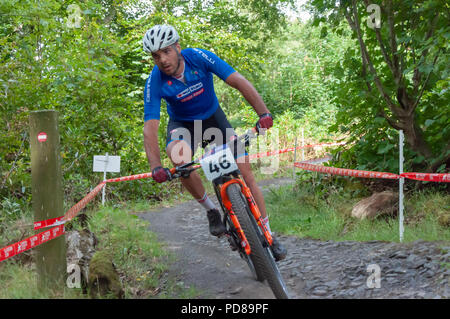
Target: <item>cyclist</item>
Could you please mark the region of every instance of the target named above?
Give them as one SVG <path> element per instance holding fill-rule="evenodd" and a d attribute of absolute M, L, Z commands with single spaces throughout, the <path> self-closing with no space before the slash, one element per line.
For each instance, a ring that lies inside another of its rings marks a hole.
<path fill-rule="evenodd" d="M 151 53 L 155 65 L 145 84 L 144 95 L 144 144 L 149 163 L 152 169 L 152 177 L 156 182 L 161 183 L 171 179 L 169 168 L 162 168 L 158 140 L 161 99 L 166 100 L 169 119 L 166 136 L 166 152 L 175 166 L 190 162 L 200 142 L 204 148 L 206 142 L 210 142 L 213 136 L 217 145 L 225 144 L 236 136 L 221 107 L 214 91 L 212 74 L 216 75 L 232 87 L 238 89 L 259 115 L 259 119 L 256 125 L 258 129 L 269 129 L 273 124 L 272 116 L 258 93 L 251 83 L 229 65 L 210 51 L 194 48 L 181 49 L 178 32 L 171 25 L 156 25 L 147 31 L 143 38 L 143 47 L 146 52 Z M 197 172 L 193 172 L 189 177 L 181 179 L 182 184 L 201 205 L 206 209 L 210 233 L 215 236 L 221 236 L 226 230 L 219 212 L 212 201 L 208 196 Z M 250 189 L 260 210 L 266 226 L 270 228 L 263 195 L 253 176 L 247 154 L 243 147 L 234 147 L 233 151 L 237 164 L 246 184 Z M 274 237 L 272 250 L 277 261 L 285 258 L 287 251 L 278 240 Z"/>

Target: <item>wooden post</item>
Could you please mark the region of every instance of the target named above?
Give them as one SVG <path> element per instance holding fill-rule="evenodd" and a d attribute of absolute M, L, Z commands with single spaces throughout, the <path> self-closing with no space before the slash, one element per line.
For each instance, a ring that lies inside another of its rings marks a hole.
<path fill-rule="evenodd" d="M 31 112 L 29 120 L 30 130 L 31 163 L 32 179 L 32 205 L 34 213 L 34 221 L 40 221 L 62 216 L 64 214 L 63 207 L 63 191 L 60 152 L 60 140 L 58 126 L 58 112 L 51 110 L 43 110 L 39 111 Z M 65 279 L 67 268 L 66 255 L 65 236 L 60 236 L 36 248 L 36 264 L 38 276 L 38 287 L 41 289 L 47 288 L 54 289 L 64 289 Z"/>

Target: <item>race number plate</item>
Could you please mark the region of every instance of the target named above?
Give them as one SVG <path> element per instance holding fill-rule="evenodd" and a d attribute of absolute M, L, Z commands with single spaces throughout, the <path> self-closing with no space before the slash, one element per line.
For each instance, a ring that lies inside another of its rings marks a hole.
<path fill-rule="evenodd" d="M 213 149 L 213 150 L 207 153 L 200 161 L 201 166 L 208 180 L 212 181 L 217 178 L 233 171 L 238 170 L 238 168 L 231 151 L 228 145 L 223 145 Z"/>

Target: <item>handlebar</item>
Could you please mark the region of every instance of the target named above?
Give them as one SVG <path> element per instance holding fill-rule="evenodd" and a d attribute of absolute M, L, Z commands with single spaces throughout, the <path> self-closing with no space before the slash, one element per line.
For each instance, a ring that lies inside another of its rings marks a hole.
<path fill-rule="evenodd" d="M 199 164 L 201 157 L 190 162 L 170 169 L 171 179 L 182 177 L 189 177 L 190 173 L 201 167 L 201 165 L 197 165 L 193 166 L 195 164 Z M 227 144 L 231 143 L 237 140 L 246 143 L 250 141 L 250 139 L 254 138 L 258 135 L 264 135 L 266 131 L 258 132 L 255 126 L 252 128 L 247 130 L 244 134 L 240 135 L 226 143 Z"/>

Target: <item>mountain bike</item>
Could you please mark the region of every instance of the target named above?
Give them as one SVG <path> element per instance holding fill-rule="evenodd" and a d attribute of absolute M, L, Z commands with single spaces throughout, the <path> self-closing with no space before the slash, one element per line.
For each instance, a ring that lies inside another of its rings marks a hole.
<path fill-rule="evenodd" d="M 234 140 L 222 145 L 212 148 L 201 157 L 190 162 L 171 169 L 171 178 L 188 177 L 194 170 L 202 168 L 207 179 L 212 182 L 218 200 L 223 212 L 223 221 L 227 230 L 225 234 L 233 250 L 238 252 L 241 258 L 246 261 L 255 279 L 260 282 L 267 281 L 277 299 L 289 299 L 288 291 L 275 260 L 271 248 L 273 238 L 262 220 L 261 214 L 250 190 L 246 185 L 241 175 L 230 148 L 230 143 L 244 142 L 247 146 L 251 139 L 256 137 L 256 128 L 252 128 Z"/>

